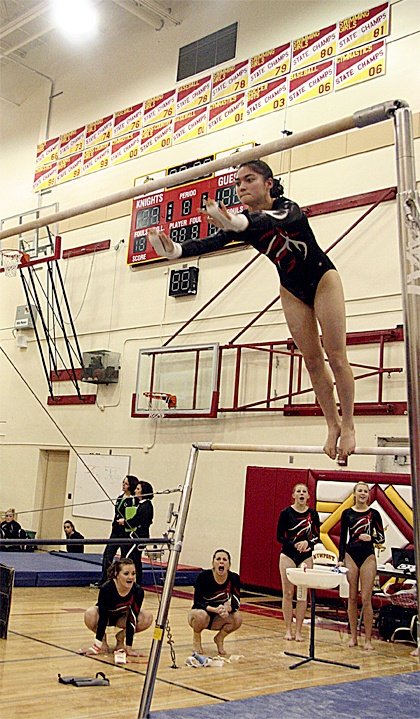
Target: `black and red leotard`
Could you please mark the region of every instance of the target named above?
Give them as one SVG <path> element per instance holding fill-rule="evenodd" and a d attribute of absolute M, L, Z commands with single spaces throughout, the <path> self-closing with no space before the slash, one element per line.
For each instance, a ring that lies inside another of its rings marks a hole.
<path fill-rule="evenodd" d="M 282 553 L 289 557 L 298 566 L 312 555 L 313 548 L 319 542 L 320 522 L 318 513 L 309 507 L 305 512 L 298 512 L 290 506 L 280 512 L 277 530 L 277 539 L 282 545 Z M 296 543 L 306 540 L 308 543 L 308 550 L 300 553 L 296 548 Z"/>
<path fill-rule="evenodd" d="M 339 550 L 339 561 L 343 561 L 346 553 L 351 557 L 359 568 L 370 555 L 374 555 L 374 544 L 382 544 L 385 538 L 382 520 L 381 516 L 377 510 L 370 508 L 362 512 L 357 511 L 352 508 L 348 508 L 342 513 L 341 520 L 341 526 Z M 371 541 L 364 541 L 360 539 L 360 534 L 370 534 Z"/>
<path fill-rule="evenodd" d="M 307 305 L 313 307 L 316 291 L 320 280 L 327 271 L 336 267 L 319 246 L 304 212 L 296 203 L 284 197 L 274 199 L 272 210 L 257 212 L 244 212 L 249 222 L 249 227 L 241 233 L 219 231 L 214 235 L 198 240 L 189 240 L 181 244 L 183 257 L 200 255 L 219 250 L 230 242 L 239 240 L 251 245 L 275 264 L 282 286 Z"/>

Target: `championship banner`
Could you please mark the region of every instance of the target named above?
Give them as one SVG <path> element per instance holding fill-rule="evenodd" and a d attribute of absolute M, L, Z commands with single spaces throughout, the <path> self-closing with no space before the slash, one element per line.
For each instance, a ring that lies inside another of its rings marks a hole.
<path fill-rule="evenodd" d="M 246 116 L 247 120 L 253 119 L 280 109 L 285 108 L 288 94 L 288 77 L 284 77 L 277 80 L 259 85 L 249 90 L 247 94 L 247 107 Z"/>
<path fill-rule="evenodd" d="M 390 31 L 390 7 L 388 2 L 368 10 L 355 14 L 339 22 L 338 52 L 342 53 L 345 50 L 378 40 L 387 36 Z"/>
<path fill-rule="evenodd" d="M 291 56 L 291 42 L 276 48 L 251 57 L 250 62 L 250 85 L 266 82 L 287 74 L 290 70 Z"/>
<path fill-rule="evenodd" d="M 112 136 L 114 120 L 114 115 L 110 115 L 87 125 L 86 131 L 85 148 L 91 147 L 97 144 L 103 143 L 110 140 Z"/>
<path fill-rule="evenodd" d="M 238 64 L 217 72 L 213 74 L 212 95 L 212 102 L 219 99 L 247 89 L 249 85 L 249 61 L 246 60 Z"/>
<path fill-rule="evenodd" d="M 161 121 L 165 121 L 175 115 L 176 99 L 176 91 L 175 89 L 145 101 L 143 112 L 143 126 L 152 124 Z"/>
<path fill-rule="evenodd" d="M 297 70 L 298 68 L 307 66 L 334 56 L 337 50 L 338 32 L 337 23 L 320 30 L 312 33 L 293 41 L 292 46 L 292 53 L 291 70 Z"/>
<path fill-rule="evenodd" d="M 140 155 L 140 131 L 137 131 L 124 136 L 118 139 L 114 139 L 111 144 L 110 163 L 112 166 L 134 159 Z"/>
<path fill-rule="evenodd" d="M 42 164 L 54 162 L 58 161 L 58 154 L 60 143 L 60 138 L 58 137 L 46 141 L 41 143 L 37 146 L 36 160 L 36 167 Z"/>
<path fill-rule="evenodd" d="M 145 128 L 141 132 L 141 155 L 146 154 L 150 152 L 157 151 L 167 147 L 171 146 L 172 142 L 173 125 L 172 120 L 165 120 L 167 121 L 160 122 Z"/>
<path fill-rule="evenodd" d="M 54 186 L 56 182 L 57 162 L 52 162 L 50 163 L 46 163 L 36 168 L 34 176 L 33 189 L 34 192 L 38 192 L 49 188 Z"/>
<path fill-rule="evenodd" d="M 208 107 L 202 107 L 188 112 L 175 118 L 173 132 L 173 145 L 178 144 L 205 134 L 207 130 L 208 114 Z"/>
<path fill-rule="evenodd" d="M 84 151 L 83 156 L 82 174 L 85 175 L 107 168 L 110 163 L 110 159 L 111 143 L 107 142 L 95 146 Z"/>
<path fill-rule="evenodd" d="M 139 130 L 142 125 L 143 103 L 140 103 L 133 106 L 117 112 L 114 114 L 113 137 L 114 138 Z"/>
<path fill-rule="evenodd" d="M 189 111 L 206 104 L 210 102 L 211 88 L 211 75 L 197 80 L 193 81 L 177 89 L 176 108 L 176 114 L 178 115 Z"/>
<path fill-rule="evenodd" d="M 240 93 L 210 104 L 209 112 L 208 133 L 211 133 L 221 129 L 227 128 L 244 121 L 245 117 L 245 93 Z"/>
<path fill-rule="evenodd" d="M 374 44 L 367 45 L 344 54 L 336 58 L 335 63 L 335 89 L 338 90 L 385 74 L 386 48 L 385 39 Z"/>
<path fill-rule="evenodd" d="M 76 130 L 64 134 L 60 136 L 59 159 L 70 155 L 79 152 L 84 149 L 86 130 L 86 125 Z"/>
<path fill-rule="evenodd" d="M 297 104 L 312 99 L 321 95 L 326 95 L 333 91 L 333 60 L 310 67 L 290 75 L 288 105 Z"/>
<path fill-rule="evenodd" d="M 81 152 L 58 161 L 57 169 L 56 185 L 72 180 L 81 176 L 83 164 L 83 153 Z"/>

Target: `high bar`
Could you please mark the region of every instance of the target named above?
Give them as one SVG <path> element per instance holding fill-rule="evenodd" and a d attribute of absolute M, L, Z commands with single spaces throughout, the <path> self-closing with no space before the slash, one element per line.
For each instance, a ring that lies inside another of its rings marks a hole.
<path fill-rule="evenodd" d="M 203 442 L 198 442 L 193 445 L 196 449 L 206 451 L 224 451 L 247 452 L 258 452 L 296 454 L 325 454 L 321 446 L 278 445 L 260 445 L 230 444 Z M 357 447 L 353 454 L 358 455 L 370 455 L 407 456 L 410 454 L 410 447 Z"/>
<path fill-rule="evenodd" d="M 218 170 L 224 169 L 244 163 L 288 149 L 299 146 L 349 130 L 363 127 L 390 119 L 396 110 L 408 104 L 402 100 L 391 100 L 356 112 L 349 116 L 300 132 L 288 137 L 278 138 L 270 142 L 211 161 L 205 165 L 205 173 L 212 173 Z M 130 199 L 162 189 L 181 184 L 197 179 L 203 172 L 203 166 L 189 168 L 160 179 L 150 181 L 144 184 L 128 188 L 107 196 L 93 200 L 81 205 L 56 212 L 42 218 L 38 218 L 4 230 L 0 231 L 0 240 L 32 230 L 46 226 Z"/>

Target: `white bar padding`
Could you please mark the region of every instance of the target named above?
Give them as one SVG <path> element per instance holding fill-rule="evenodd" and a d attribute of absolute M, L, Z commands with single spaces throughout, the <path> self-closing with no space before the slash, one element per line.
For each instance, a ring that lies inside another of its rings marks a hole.
<path fill-rule="evenodd" d="M 320 446 L 275 445 L 251 445 L 233 444 L 211 443 L 194 443 L 194 447 L 200 450 L 225 451 L 250 452 L 256 452 L 302 454 L 324 454 L 324 449 Z M 396 447 L 357 447 L 354 452 L 355 455 L 383 455 L 406 456 L 409 452 L 408 448 Z"/>

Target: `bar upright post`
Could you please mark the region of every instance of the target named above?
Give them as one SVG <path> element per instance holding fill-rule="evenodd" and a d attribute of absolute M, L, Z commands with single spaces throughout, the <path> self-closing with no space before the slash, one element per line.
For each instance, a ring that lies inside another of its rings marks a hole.
<path fill-rule="evenodd" d="M 163 641 L 168 615 L 169 607 L 175 580 L 179 557 L 181 550 L 192 490 L 193 481 L 198 454 L 198 450 L 194 445 L 191 449 L 186 475 L 179 506 L 175 533 L 171 547 L 165 580 L 162 591 L 162 595 L 156 622 L 146 673 L 138 715 L 138 719 L 150 719 L 150 709 Z"/>
<path fill-rule="evenodd" d="M 414 541 L 417 571 L 420 567 L 420 385 L 420 211 L 419 198 L 416 188 L 416 181 L 412 124 L 412 114 L 409 107 L 401 107 L 394 112 L 394 123 L 397 169 L 397 198 L 402 295 L 403 299 L 404 335 L 407 370 L 407 391 L 411 460 L 411 476 L 413 497 Z M 419 647 L 420 644 L 420 622 L 418 622 L 417 633 Z M 418 582 L 418 602 L 420 607 L 420 582 Z"/>

